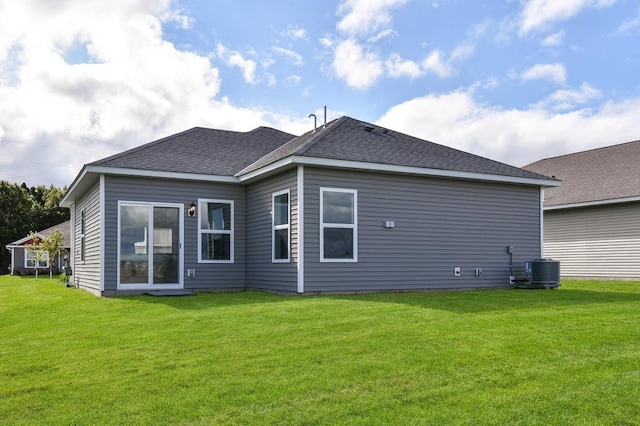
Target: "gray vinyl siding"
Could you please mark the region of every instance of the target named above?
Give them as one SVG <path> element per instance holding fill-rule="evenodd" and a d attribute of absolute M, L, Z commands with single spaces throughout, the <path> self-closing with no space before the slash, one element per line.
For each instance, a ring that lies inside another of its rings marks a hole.
<path fill-rule="evenodd" d="M 352 291 L 503 287 L 509 286 L 510 266 L 506 246 L 514 246 L 514 271 L 517 277 L 524 275 L 524 261 L 540 258 L 540 192 L 539 187 L 382 174 L 340 171 L 307 167 L 305 173 L 305 292 L 328 291 Z M 319 208 L 320 186 L 357 190 L 358 210 L 358 261 L 354 263 L 319 262 Z M 384 221 L 395 221 L 395 228 L 386 230 L 383 226 Z M 461 267 L 461 277 L 454 277 L 454 267 Z M 475 277 L 475 268 L 483 268 L 483 276 Z"/>
<path fill-rule="evenodd" d="M 185 289 L 202 290 L 244 289 L 246 284 L 246 196 L 244 187 L 232 184 L 128 177 L 106 176 L 105 183 L 105 226 L 105 290 L 115 290 L 117 286 L 118 201 L 183 204 L 185 208 L 183 213 L 184 235 L 184 264 L 183 277 Z M 199 211 L 194 219 L 187 216 L 188 205 L 199 199 L 234 200 L 234 263 L 198 263 L 198 253 Z M 196 277 L 187 277 L 187 269 L 195 269 Z"/>
<path fill-rule="evenodd" d="M 73 254 L 73 279 L 79 286 L 96 291 L 100 291 L 100 261 L 101 257 L 100 248 L 100 228 L 102 219 L 100 216 L 100 185 L 98 181 L 76 204 L 74 222 L 74 230 L 73 234 L 75 251 Z M 81 219 L 83 209 L 85 213 L 85 260 L 81 262 Z"/>
<path fill-rule="evenodd" d="M 280 291 L 297 291 L 297 226 L 298 222 L 297 197 L 297 177 L 296 168 L 250 185 L 247 188 L 247 202 L 248 206 L 247 223 L 248 236 L 247 253 L 247 287 L 252 288 Z M 291 246 L 290 261 L 286 263 L 272 263 L 272 193 L 290 189 L 290 242 Z"/>
<path fill-rule="evenodd" d="M 640 280 L 640 202 L 601 206 L 545 211 L 544 222 L 545 233 L 544 256 L 560 261 L 560 269 L 562 277 Z"/>

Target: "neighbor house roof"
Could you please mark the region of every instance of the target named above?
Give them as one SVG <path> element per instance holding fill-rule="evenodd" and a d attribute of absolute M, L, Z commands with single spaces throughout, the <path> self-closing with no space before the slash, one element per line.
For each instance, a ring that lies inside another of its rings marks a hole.
<path fill-rule="evenodd" d="M 261 127 L 249 132 L 241 132 L 196 128 L 164 138 L 86 165 L 71 186 L 60 205 L 70 207 L 74 199 L 94 185 L 101 174 L 112 174 L 239 183 L 249 181 L 272 172 L 296 165 L 311 165 L 396 173 L 407 173 L 468 179 L 497 181 L 545 186 L 560 184 L 553 179 L 532 172 L 347 117 L 342 117 L 297 137 L 271 128 Z"/>
<path fill-rule="evenodd" d="M 35 232 L 35 233 L 39 238 L 43 239 L 48 237 L 55 232 L 56 228 L 60 231 L 63 236 L 63 247 L 70 247 L 71 235 L 71 221 L 66 221 L 64 222 L 53 226 L 44 230 Z M 13 247 L 18 247 L 28 245 L 32 243 L 31 234 L 24 237 L 7 245 L 6 248 Z"/>
<path fill-rule="evenodd" d="M 525 169 L 561 180 L 562 186 L 545 190 L 545 209 L 565 208 L 640 200 L 640 169 L 637 165 L 640 161 L 640 141 L 635 141 L 541 160 L 525 166 Z"/>

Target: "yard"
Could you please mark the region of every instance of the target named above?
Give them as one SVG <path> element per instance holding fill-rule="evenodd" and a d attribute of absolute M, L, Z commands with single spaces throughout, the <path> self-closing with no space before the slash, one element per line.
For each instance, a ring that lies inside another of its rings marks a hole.
<path fill-rule="evenodd" d="M 0 276 L 0 424 L 417 424 L 630 425 L 640 423 L 640 282 L 564 282 L 559 290 L 512 290 L 287 297 L 254 292 L 159 298 L 153 297 L 99 298 L 80 290 L 68 289 L 54 280 Z"/>

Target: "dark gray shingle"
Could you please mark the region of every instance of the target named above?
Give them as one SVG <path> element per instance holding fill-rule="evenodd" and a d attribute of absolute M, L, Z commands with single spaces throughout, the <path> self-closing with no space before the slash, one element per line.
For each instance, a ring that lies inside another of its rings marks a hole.
<path fill-rule="evenodd" d="M 319 127 L 315 132 L 312 131 L 290 141 L 275 151 L 268 154 L 241 172 L 245 173 L 255 170 L 292 155 L 341 160 L 455 171 L 539 179 L 544 177 L 535 173 L 462 151 L 417 138 L 347 117 L 342 117 L 327 124 L 326 128 Z"/>
<path fill-rule="evenodd" d="M 90 164 L 96 166 L 120 167 L 124 168 L 228 176 L 232 176 L 245 167 L 295 137 L 295 136 L 272 128 L 260 127 L 248 132 L 237 132 L 196 127 L 126 151 Z"/>

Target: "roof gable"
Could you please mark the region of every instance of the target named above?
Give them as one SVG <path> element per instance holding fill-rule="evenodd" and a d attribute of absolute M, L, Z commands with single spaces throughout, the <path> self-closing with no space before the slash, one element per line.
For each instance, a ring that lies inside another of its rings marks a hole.
<path fill-rule="evenodd" d="M 278 149 L 268 154 L 240 172 L 239 175 L 253 171 L 289 156 L 298 156 L 378 164 L 453 171 L 534 179 L 549 179 L 536 173 L 418 138 L 348 117 L 343 117 L 329 122 L 325 128 L 321 127 L 292 140 Z"/>
<path fill-rule="evenodd" d="M 41 231 L 35 232 L 36 236 L 41 239 L 45 239 L 55 232 L 56 229 L 60 231 L 63 237 L 63 247 L 70 247 L 71 235 L 71 221 L 66 221 L 64 222 Z M 24 237 L 7 245 L 12 247 L 19 246 L 25 246 L 30 245 L 34 242 L 30 234 Z"/>
<path fill-rule="evenodd" d="M 562 186 L 545 190 L 545 207 L 573 204 L 614 202 L 640 196 L 640 169 L 637 165 L 640 160 L 640 141 L 626 143 L 539 160 L 524 167 L 525 169 L 548 176 L 552 176 L 562 181 Z"/>

